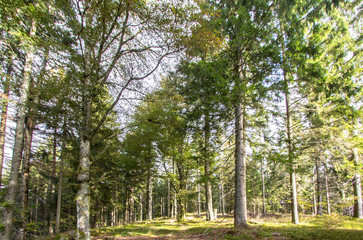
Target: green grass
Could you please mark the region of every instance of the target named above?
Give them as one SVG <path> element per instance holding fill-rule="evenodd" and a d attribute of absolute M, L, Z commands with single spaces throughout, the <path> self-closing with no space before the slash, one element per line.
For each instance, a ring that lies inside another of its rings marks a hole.
<path fill-rule="evenodd" d="M 139 222 L 131 224 L 114 227 L 101 228 L 92 230 L 92 235 L 97 239 L 101 239 L 107 237 L 111 239 L 123 239 L 123 237 L 135 237 L 132 239 L 137 239 L 137 237 L 142 237 L 142 239 L 155 238 L 159 237 L 163 239 L 221 239 L 230 240 L 245 239 L 249 240 L 260 239 L 274 239 L 315 240 L 325 239 L 348 240 L 363 239 L 363 220 L 359 220 L 351 218 L 334 215 L 330 216 L 323 216 L 319 217 L 303 216 L 300 219 L 300 225 L 295 225 L 290 223 L 290 217 L 286 216 L 281 219 L 254 219 L 248 223 L 251 225 L 248 228 L 239 230 L 233 228 L 233 218 L 219 219 L 213 222 L 208 222 L 204 220 L 196 218 L 191 218 L 181 223 L 176 222 L 174 219 L 160 219 L 151 221 Z"/>
<path fill-rule="evenodd" d="M 223 229 L 232 228 L 233 224 L 229 221 L 219 222 L 209 222 L 203 221 L 199 219 L 190 219 L 183 222 L 178 222 L 174 219 L 160 219 L 158 220 L 139 222 L 131 224 L 113 227 L 108 227 L 96 229 L 92 230 L 92 236 L 104 236 L 106 235 L 112 237 L 134 236 L 153 237 L 158 236 L 162 237 L 163 236 L 172 237 L 188 235 L 206 234 L 219 229 Z"/>

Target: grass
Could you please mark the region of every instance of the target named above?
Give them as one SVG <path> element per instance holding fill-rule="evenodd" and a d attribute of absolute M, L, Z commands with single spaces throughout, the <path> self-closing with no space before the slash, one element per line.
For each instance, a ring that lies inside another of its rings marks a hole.
<path fill-rule="evenodd" d="M 301 223 L 298 225 L 291 224 L 289 216 L 285 216 L 281 219 L 253 219 L 249 222 L 250 226 L 247 229 L 237 230 L 233 228 L 233 218 L 221 218 L 212 222 L 206 222 L 199 218 L 194 218 L 190 217 L 183 222 L 179 223 L 172 219 L 160 219 L 135 223 L 121 226 L 100 228 L 92 230 L 93 239 L 191 239 L 221 239 L 230 240 L 245 239 L 249 240 L 262 239 L 291 239 L 298 240 L 325 239 L 348 240 L 363 239 L 363 220 L 354 219 L 337 215 L 326 215 L 320 217 L 302 216 L 300 219 Z"/>

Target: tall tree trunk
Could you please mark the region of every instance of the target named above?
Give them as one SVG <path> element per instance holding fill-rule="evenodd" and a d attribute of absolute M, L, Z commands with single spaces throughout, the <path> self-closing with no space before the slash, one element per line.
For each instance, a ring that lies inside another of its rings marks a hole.
<path fill-rule="evenodd" d="M 6 78 L 4 84 L 3 83 L 2 104 L 1 116 L 0 131 L 0 189 L 1 187 L 2 178 L 2 174 L 4 155 L 5 140 L 6 130 L 7 114 L 8 108 L 8 104 L 10 88 L 10 83 L 13 66 L 12 60 L 9 56 L 9 61 L 5 78 Z"/>
<path fill-rule="evenodd" d="M 54 129 L 53 138 L 53 144 L 52 163 L 52 175 L 50 183 L 49 200 L 50 200 L 49 207 L 49 234 L 52 235 L 54 234 L 55 221 L 56 213 L 54 212 L 56 200 L 55 192 L 56 184 L 55 180 L 56 178 L 56 169 L 57 149 L 57 129 L 55 125 Z"/>
<path fill-rule="evenodd" d="M 65 140 L 66 139 L 62 138 L 62 142 L 60 158 L 59 175 L 58 184 L 57 199 L 56 214 L 56 218 L 55 233 L 58 234 L 60 233 L 61 212 L 62 196 L 63 177 L 64 163 L 64 156 L 65 144 Z M 64 120 L 64 127 L 66 124 L 66 120 Z M 65 130 L 63 128 L 63 135 Z M 96 220 L 95 223 L 96 225 Z"/>
<path fill-rule="evenodd" d="M 359 173 L 357 172 L 354 177 L 354 185 L 353 183 L 354 191 L 354 217 L 357 218 L 363 218 L 362 201 L 361 182 L 361 177 Z M 355 166 L 359 166 L 359 158 L 358 149 L 354 147 L 353 152 L 354 162 Z"/>
<path fill-rule="evenodd" d="M 24 127 L 25 120 L 26 114 L 26 103 L 28 96 L 31 75 L 33 60 L 33 56 L 34 48 L 31 43 L 25 57 L 25 63 L 24 67 L 23 80 L 20 91 L 20 97 L 18 105 L 17 118 L 16 128 L 15 133 L 15 138 L 13 150 L 13 154 L 10 174 L 9 179 L 8 190 L 5 199 L 6 204 L 7 202 L 7 207 L 3 209 L 2 213 L 1 222 L 4 224 L 5 228 L 0 230 L 0 238 L 3 240 L 8 240 L 10 239 L 13 222 L 12 222 L 14 214 L 15 203 L 17 190 L 18 186 L 18 178 L 21 161 L 23 143 Z M 30 32 L 30 37 L 34 37 L 36 30 L 36 24 L 33 19 Z"/>
<path fill-rule="evenodd" d="M 34 220 L 34 224 L 37 225 L 38 221 L 38 214 L 39 198 L 39 178 L 40 177 L 36 176 L 36 181 L 35 185 L 36 183 L 35 196 L 35 205 Z M 37 234 L 37 230 L 35 227 L 35 235 Z"/>
<path fill-rule="evenodd" d="M 322 215 L 323 208 L 322 207 L 322 194 L 321 181 L 320 166 L 319 161 L 320 160 L 316 159 L 316 176 L 317 176 L 316 180 L 316 185 L 317 199 L 317 215 Z"/>
<path fill-rule="evenodd" d="M 170 178 L 168 178 L 167 181 L 167 196 L 166 211 L 166 215 L 169 219 L 171 216 L 171 191 L 170 182 Z"/>
<path fill-rule="evenodd" d="M 289 83 L 287 77 L 287 73 L 285 61 L 285 38 L 283 37 L 281 38 L 282 62 L 283 77 L 284 89 L 285 100 L 286 116 L 286 125 L 287 137 L 288 159 L 288 171 L 290 175 L 290 183 L 291 199 L 291 203 L 292 223 L 299 224 L 298 210 L 297 193 L 296 174 L 295 170 L 294 153 L 293 155 L 294 148 L 292 134 L 292 116 L 290 106 L 290 94 Z M 284 30 L 282 25 L 281 27 L 281 32 L 284 37 Z"/>
<path fill-rule="evenodd" d="M 178 208 L 177 197 L 177 193 L 175 188 L 174 190 L 174 215 L 177 219 L 178 213 Z M 176 164 L 174 160 L 173 161 L 173 170 L 175 175 L 177 172 L 176 168 Z"/>
<path fill-rule="evenodd" d="M 143 219 L 143 197 L 141 192 L 140 194 L 140 198 L 139 196 L 140 200 L 140 216 L 139 220 L 142 221 Z"/>
<path fill-rule="evenodd" d="M 62 191 L 63 173 L 63 166 L 64 162 L 63 158 L 63 154 L 61 154 L 60 159 L 61 160 L 60 164 L 60 168 L 58 184 L 57 200 L 56 217 L 55 233 L 58 234 L 60 233 L 60 229 L 61 211 L 61 206 L 62 200 L 61 202 L 62 196 Z M 62 153 L 63 151 L 63 146 L 62 148 Z"/>
<path fill-rule="evenodd" d="M 79 183 L 79 189 L 76 196 L 77 210 L 77 240 L 90 240 L 90 224 L 89 220 L 90 198 L 89 173 L 90 167 L 90 142 L 89 137 L 85 136 L 88 131 L 84 131 L 81 135 L 80 150 L 80 159 L 79 163 L 77 179 Z M 87 117 L 88 113 L 84 116 L 86 121 L 90 119 Z M 88 124 L 85 125 L 88 126 Z"/>
<path fill-rule="evenodd" d="M 206 220 L 215 220 L 212 197 L 212 189 L 210 177 L 211 174 L 210 169 L 210 149 L 209 145 L 210 137 L 210 128 L 209 117 L 209 113 L 205 113 L 205 124 L 204 128 L 205 138 L 205 175 L 206 181 L 205 185 L 206 193 L 206 201 L 207 213 Z"/>
<path fill-rule="evenodd" d="M 295 168 L 295 164 L 293 158 L 293 150 L 294 148 L 292 138 L 292 119 L 290 107 L 289 88 L 288 79 L 287 81 L 285 69 L 283 74 L 284 78 L 285 86 L 285 96 L 286 118 L 287 139 L 288 151 L 288 170 L 290 174 L 290 180 L 291 202 L 292 223 L 297 224 L 299 224 L 298 212 L 297 193 L 296 177 Z"/>
<path fill-rule="evenodd" d="M 201 215 L 201 187 L 199 183 L 197 185 L 198 197 L 197 195 L 198 200 L 197 198 L 198 203 L 196 204 L 198 204 L 197 208 L 198 206 L 198 215 Z"/>
<path fill-rule="evenodd" d="M 152 186 L 153 184 L 151 170 L 150 168 L 148 175 L 147 188 L 147 220 L 152 220 L 152 209 L 153 205 L 152 192 L 153 191 Z"/>
<path fill-rule="evenodd" d="M 129 222 L 134 223 L 136 219 L 135 218 L 134 204 L 135 200 L 134 202 L 133 190 L 134 192 L 133 187 L 130 189 L 129 202 Z"/>
<path fill-rule="evenodd" d="M 246 186 L 246 155 L 245 151 L 246 137 L 246 112 L 243 93 L 239 92 L 235 109 L 235 134 L 236 138 L 235 143 L 235 201 L 234 224 L 235 228 L 242 228 L 248 226 L 247 221 L 247 209 Z M 239 60 L 238 65 L 238 71 L 239 81 L 236 82 L 236 87 L 239 88 L 242 86 L 244 79 L 241 60 Z"/>
<path fill-rule="evenodd" d="M 312 208 L 313 211 L 312 212 L 315 217 L 317 214 L 317 209 L 316 200 L 316 196 L 314 192 L 313 197 L 313 207 L 312 205 L 313 209 Z"/>
<path fill-rule="evenodd" d="M 261 165 L 261 170 L 262 186 L 262 214 L 265 214 L 266 212 L 266 200 L 265 183 L 265 177 L 264 166 L 264 162 L 262 161 L 264 161 L 262 158 Z"/>
<path fill-rule="evenodd" d="M 30 178 L 29 174 L 30 170 L 30 165 L 31 149 L 33 132 L 35 124 L 34 119 L 33 121 L 32 117 L 28 117 L 26 120 L 26 125 L 24 131 L 24 140 L 23 157 L 21 187 L 22 210 L 21 217 L 21 221 L 22 223 L 21 228 L 19 232 L 19 239 L 22 239 L 20 240 L 26 239 L 26 231 L 27 221 L 28 200 L 29 186 Z"/>
<path fill-rule="evenodd" d="M 221 174 L 221 181 L 220 185 L 221 189 L 221 211 L 223 216 L 225 216 L 226 213 L 225 208 L 225 200 L 224 189 L 223 178 L 223 174 Z"/>
<path fill-rule="evenodd" d="M 325 184 L 326 194 L 327 210 L 328 215 L 331 215 L 330 199 L 329 193 L 329 189 L 328 174 L 327 167 L 326 164 L 324 168 L 325 172 Z"/>
<path fill-rule="evenodd" d="M 84 66 L 82 80 L 83 87 L 82 88 L 82 120 L 79 134 L 80 138 L 79 148 L 79 163 L 77 171 L 77 180 L 79 183 L 78 191 L 76 195 L 77 215 L 77 219 L 76 240 L 90 240 L 90 188 L 89 181 L 91 145 L 91 109 L 93 97 L 92 89 L 93 89 L 91 76 L 93 76 L 91 69 L 92 62 L 91 61 L 92 47 L 87 36 L 85 36 L 84 43 Z M 84 3 L 84 8 L 86 9 L 84 18 L 85 26 L 86 28 L 92 26 L 93 14 L 91 7 L 91 0 L 86 0 Z"/>

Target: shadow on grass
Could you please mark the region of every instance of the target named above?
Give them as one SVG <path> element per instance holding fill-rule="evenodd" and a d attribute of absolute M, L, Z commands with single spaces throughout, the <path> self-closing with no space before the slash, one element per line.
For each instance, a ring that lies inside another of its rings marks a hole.
<path fill-rule="evenodd" d="M 180 223 L 173 220 L 164 219 L 119 226 L 115 227 L 100 228 L 92 231 L 92 236 L 98 236 L 93 239 L 165 239 L 225 239 L 229 240 L 246 239 L 275 239 L 312 240 L 328 239 L 335 240 L 363 240 L 363 221 L 333 216 L 322 216 L 324 217 L 304 218 L 301 225 L 296 225 L 289 223 L 289 219 L 283 222 L 263 219 L 263 222 L 256 220 L 250 222 L 250 227 L 238 231 L 233 229 L 233 219 L 222 219 L 210 222 L 200 219 L 189 219 Z"/>
<path fill-rule="evenodd" d="M 330 229 L 324 228 L 317 226 L 313 226 L 301 225 L 297 226 L 290 224 L 283 224 L 276 226 L 265 226 L 267 225 L 254 226 L 244 230 L 237 231 L 233 230 L 229 232 L 225 235 L 223 239 L 229 240 L 246 239 L 280 239 L 303 240 L 363 240 L 363 231 L 356 229 Z"/>
<path fill-rule="evenodd" d="M 120 239 L 128 237 L 135 237 L 139 236 L 141 240 L 154 237 L 166 237 L 169 239 L 184 239 L 184 236 L 205 235 L 210 234 L 217 229 L 224 229 L 232 225 L 228 222 L 210 222 L 194 220 L 188 220 L 184 222 L 179 223 L 174 221 L 167 220 L 163 221 L 157 220 L 158 221 L 145 222 L 141 222 L 132 224 L 113 227 L 108 227 L 96 229 L 92 230 L 92 236 L 97 237 L 94 239 L 104 239 L 105 236 L 116 239 Z M 196 239 L 195 237 L 190 239 Z"/>

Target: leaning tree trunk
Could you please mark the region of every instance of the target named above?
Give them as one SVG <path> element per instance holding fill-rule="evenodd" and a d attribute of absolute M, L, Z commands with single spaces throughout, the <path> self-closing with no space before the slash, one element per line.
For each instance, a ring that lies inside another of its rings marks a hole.
<path fill-rule="evenodd" d="M 235 108 L 235 168 L 235 201 L 234 224 L 235 228 L 242 228 L 248 226 L 247 221 L 247 208 L 246 185 L 246 155 L 245 151 L 246 137 L 246 112 L 243 93 L 239 91 L 237 101 Z M 238 73 L 239 79 L 236 84 L 237 88 L 241 87 L 243 83 L 244 76 L 242 71 L 242 64 L 239 59 L 238 68 Z"/>
<path fill-rule="evenodd" d="M 6 77 L 5 81 L 3 85 L 2 104 L 1 116 L 0 131 L 0 189 L 1 187 L 2 174 L 4 155 L 5 140 L 6 130 L 7 114 L 8 108 L 8 104 L 10 88 L 10 81 L 12 72 L 13 64 L 11 59 L 9 57 L 9 63 L 7 67 Z"/>
<path fill-rule="evenodd" d="M 2 214 L 1 221 L 4 225 L 5 229 L 0 229 L 0 238 L 3 240 L 9 240 L 11 235 L 16 197 L 18 186 L 18 178 L 21 161 L 23 143 L 24 127 L 25 120 L 26 114 L 26 103 L 28 96 L 31 74 L 33 58 L 34 47 L 30 43 L 29 48 L 26 54 L 25 59 L 24 71 L 23 76 L 23 80 L 20 91 L 20 97 L 18 105 L 17 120 L 15 134 L 15 138 L 13 150 L 13 154 L 10 173 L 7 193 L 5 199 L 6 204 L 7 202 L 7 207 L 3 208 Z M 34 37 L 36 30 L 36 25 L 33 19 L 30 32 L 30 37 Z"/>
<path fill-rule="evenodd" d="M 34 119 L 31 118 L 33 117 L 30 117 L 26 119 L 26 125 L 24 131 L 25 131 L 24 138 L 23 157 L 21 187 L 22 210 L 21 215 L 21 221 L 22 223 L 21 228 L 19 232 L 19 239 L 21 240 L 26 239 L 26 231 L 27 221 L 28 199 L 30 174 L 29 176 L 30 168 L 30 160 L 33 131 L 34 129 L 35 123 Z"/>
<path fill-rule="evenodd" d="M 210 165 L 210 151 L 209 147 L 210 135 L 210 126 L 208 112 L 205 116 L 205 124 L 204 128 L 205 138 L 205 175 L 206 181 L 205 185 L 206 193 L 206 199 L 207 211 L 206 220 L 215 220 L 212 197 L 212 189 L 210 177 L 211 176 Z"/>
<path fill-rule="evenodd" d="M 361 177 L 359 173 L 357 172 L 354 177 L 354 185 L 353 183 L 354 191 L 354 217 L 357 218 L 363 218 L 362 201 L 361 182 Z M 353 151 L 354 161 L 355 166 L 359 166 L 359 159 L 358 150 L 356 147 Z"/>

